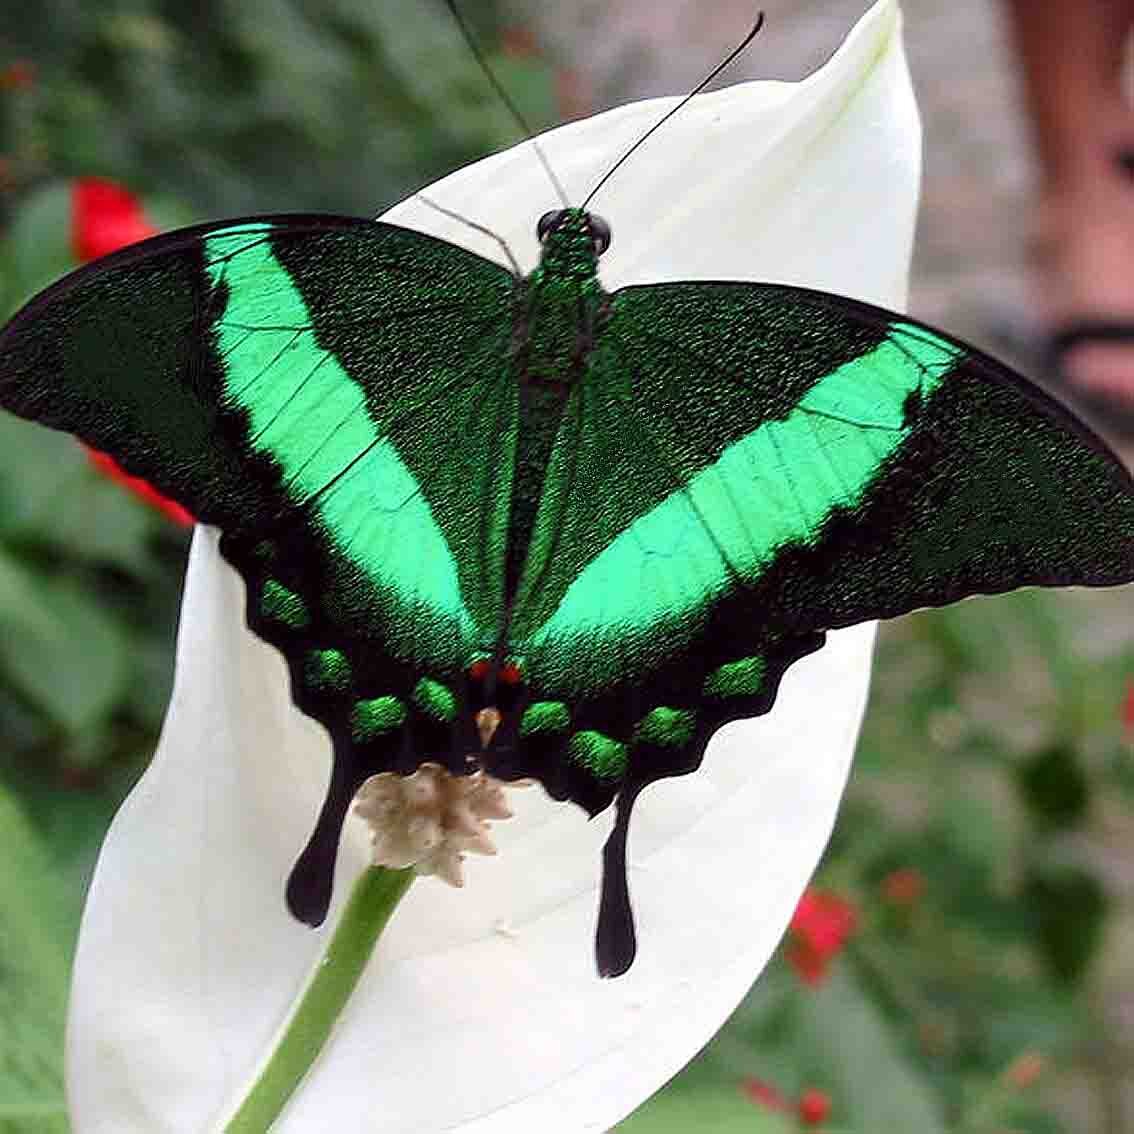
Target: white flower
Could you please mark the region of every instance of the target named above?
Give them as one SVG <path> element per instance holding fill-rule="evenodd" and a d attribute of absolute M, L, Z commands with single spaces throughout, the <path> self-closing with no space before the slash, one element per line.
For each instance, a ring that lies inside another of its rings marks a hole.
<path fill-rule="evenodd" d="M 287 1134 L 397 1134 L 603 1131 L 618 1121 L 669 1078 L 709 1039 L 767 963 L 828 837 L 848 770 L 865 699 L 873 628 L 832 633 L 827 647 L 789 670 L 772 714 L 722 729 L 698 773 L 652 785 L 640 800 L 631 834 L 630 876 L 638 927 L 639 957 L 627 976 L 608 982 L 596 977 L 592 948 L 601 849 L 611 817 L 590 821 L 573 805 L 552 803 L 538 787 L 508 794 L 515 817 L 492 827 L 498 855 L 468 858 L 463 890 L 426 878 L 415 883 L 397 910 L 328 1046 L 274 1128 Z M 366 826 L 352 817 L 344 833 L 331 916 L 322 932 L 297 924 L 284 908 L 283 885 L 321 801 L 331 761 L 325 733 L 291 706 L 282 659 L 244 628 L 242 582 L 219 558 L 215 531 L 197 530 L 183 604 L 174 694 L 157 755 L 111 827 L 92 884 L 77 955 L 68 1042 L 68 1090 L 77 1133 L 194 1132 L 215 1129 L 254 1078 L 370 852 Z M 919 131 L 892 0 L 880 0 L 824 68 L 800 84 L 745 83 L 696 99 L 635 154 L 593 203 L 615 234 L 600 271 L 605 286 L 694 278 L 777 280 L 843 292 L 899 309 L 903 303 L 917 192 Z M 428 189 L 430 198 L 502 234 L 526 270 L 536 262 L 535 218 L 558 204 L 529 145 L 522 144 L 452 175 Z M 674 100 L 633 104 L 550 132 L 541 141 L 574 202 Z M 502 260 L 498 245 L 410 198 L 386 216 Z"/>

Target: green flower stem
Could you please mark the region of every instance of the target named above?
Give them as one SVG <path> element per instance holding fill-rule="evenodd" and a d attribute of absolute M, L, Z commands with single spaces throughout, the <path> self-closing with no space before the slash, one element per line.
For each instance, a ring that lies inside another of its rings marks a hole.
<path fill-rule="evenodd" d="M 380 934 L 415 875 L 411 869 L 398 870 L 370 867 L 360 876 L 323 955 L 300 998 L 276 1046 L 250 1090 L 224 1129 L 225 1134 L 264 1134 L 279 1115 L 319 1055 L 364 970 Z"/>

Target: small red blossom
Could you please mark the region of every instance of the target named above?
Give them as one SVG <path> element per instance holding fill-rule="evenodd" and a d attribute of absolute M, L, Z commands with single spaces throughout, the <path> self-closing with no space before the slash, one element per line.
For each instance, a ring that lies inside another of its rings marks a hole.
<path fill-rule="evenodd" d="M 556 102 L 560 120 L 574 120 L 585 116 L 591 112 L 593 99 L 589 85 L 580 71 L 568 68 L 561 68 L 556 71 L 554 77 Z"/>
<path fill-rule="evenodd" d="M 831 1100 L 826 1093 L 816 1088 L 807 1088 L 801 1093 L 798 1103 L 798 1112 L 801 1123 L 805 1126 L 817 1126 L 826 1121 L 831 1111 Z"/>
<path fill-rule="evenodd" d="M 791 1108 L 789 1101 L 775 1086 L 753 1076 L 748 1076 L 741 1081 L 741 1089 L 749 1100 L 766 1109 L 779 1112 L 788 1112 Z"/>
<path fill-rule="evenodd" d="M 816 986 L 825 979 L 831 958 L 838 954 L 855 928 L 857 920 L 855 909 L 849 902 L 833 893 L 808 889 L 801 899 L 792 918 L 789 929 L 791 937 L 785 955 L 805 984 Z"/>
<path fill-rule="evenodd" d="M 1047 1068 L 1047 1062 L 1044 1056 L 1036 1051 L 1026 1051 L 1012 1061 L 1003 1074 L 1004 1081 L 1013 1088 L 1024 1090 L 1034 1085 L 1042 1076 Z"/>
<path fill-rule="evenodd" d="M 138 199 L 125 188 L 109 180 L 88 177 L 76 179 L 72 188 L 72 248 L 76 257 L 85 263 L 155 234 L 157 230 L 148 222 Z"/>
<path fill-rule="evenodd" d="M 27 60 L 17 60 L 0 69 L 0 89 L 7 90 L 20 90 L 29 89 L 35 84 L 36 70 L 35 64 Z"/>
<path fill-rule="evenodd" d="M 1134 745 L 1134 677 L 1127 681 L 1126 691 L 1120 709 L 1120 717 L 1126 742 Z"/>
<path fill-rule="evenodd" d="M 902 868 L 893 871 L 883 878 L 880 887 L 883 898 L 892 905 L 910 907 L 916 904 L 924 894 L 926 883 L 924 875 L 916 868 Z"/>
<path fill-rule="evenodd" d="M 179 504 L 161 494 L 143 479 L 129 474 L 108 454 L 88 448 L 88 454 L 92 464 L 109 478 L 124 486 L 148 504 L 178 524 L 191 527 L 195 522 L 193 516 Z"/>
<path fill-rule="evenodd" d="M 501 48 L 504 54 L 516 58 L 529 58 L 538 56 L 539 52 L 536 36 L 530 27 L 523 25 L 513 25 L 503 29 L 500 38 Z"/>

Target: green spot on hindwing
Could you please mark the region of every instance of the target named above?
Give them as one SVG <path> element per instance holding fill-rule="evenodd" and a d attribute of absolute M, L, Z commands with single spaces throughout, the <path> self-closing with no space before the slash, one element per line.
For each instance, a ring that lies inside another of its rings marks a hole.
<path fill-rule="evenodd" d="M 265 618 L 282 624 L 292 629 L 299 630 L 305 629 L 310 623 L 310 617 L 306 604 L 300 596 L 273 579 L 267 579 L 264 584 L 261 592 L 260 611 Z"/>
<path fill-rule="evenodd" d="M 253 558 L 261 564 L 270 564 L 274 562 L 277 554 L 277 549 L 274 543 L 268 540 L 261 540 L 255 544 L 251 553 Z"/>
<path fill-rule="evenodd" d="M 413 692 L 413 701 L 422 712 L 442 722 L 451 722 L 457 715 L 457 701 L 451 690 L 440 682 L 427 678 L 422 678 L 416 685 Z"/>
<path fill-rule="evenodd" d="M 636 726 L 633 737 L 633 744 L 646 744 L 672 748 L 680 748 L 687 744 L 693 736 L 696 720 L 695 714 L 690 711 L 661 706 L 651 710 Z"/>
<path fill-rule="evenodd" d="M 351 716 L 351 724 L 352 738 L 357 742 L 364 742 L 390 732 L 400 727 L 405 723 L 407 716 L 405 705 L 395 696 L 383 696 L 377 698 L 360 700 L 354 704 Z"/>
<path fill-rule="evenodd" d="M 349 689 L 352 677 L 350 664 L 343 653 L 336 649 L 314 650 L 308 653 L 304 662 L 304 677 L 307 684 L 313 688 L 326 691 L 343 692 Z"/>
<path fill-rule="evenodd" d="M 270 540 L 261 540 L 252 550 L 252 558 L 263 564 L 273 564 L 276 560 L 278 550 L 275 544 Z"/>
<path fill-rule="evenodd" d="M 576 733 L 571 737 L 568 747 L 568 753 L 571 760 L 585 768 L 600 779 L 616 779 L 624 774 L 627 763 L 627 753 L 625 745 L 597 731 L 585 730 Z"/>
<path fill-rule="evenodd" d="M 568 728 L 570 723 L 570 713 L 566 704 L 559 701 L 541 701 L 530 704 L 521 718 L 520 731 L 521 736 L 562 732 Z"/>
<path fill-rule="evenodd" d="M 703 691 L 706 696 L 725 698 L 754 695 L 759 692 L 764 676 L 766 667 L 764 659 L 757 655 L 722 665 L 708 674 L 704 682 Z"/>

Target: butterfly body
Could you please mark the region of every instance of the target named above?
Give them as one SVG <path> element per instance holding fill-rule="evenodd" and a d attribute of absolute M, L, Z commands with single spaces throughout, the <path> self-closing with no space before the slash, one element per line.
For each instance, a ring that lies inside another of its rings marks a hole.
<path fill-rule="evenodd" d="M 617 823 L 606 850 L 597 957 L 604 975 L 625 971 L 635 951 L 624 863 L 632 802 L 653 780 L 694 770 L 721 724 L 771 709 L 783 672 L 840 626 L 1025 585 L 1113 585 L 1134 579 L 1134 482 L 1101 441 L 1035 387 L 985 355 L 911 319 L 853 300 L 785 285 L 718 281 L 631 286 L 606 294 L 596 269 L 610 232 L 599 218 L 570 208 L 543 217 L 541 263 L 526 279 L 449 243 L 390 225 L 342 217 L 278 216 L 200 225 L 148 241 L 75 272 L 35 298 L 0 332 L 0 406 L 80 436 L 223 532 L 221 550 L 246 582 L 248 624 L 287 658 L 295 704 L 327 728 L 335 756 L 327 797 L 287 888 L 292 911 L 313 924 L 326 914 L 340 826 L 355 792 L 368 775 L 439 763 L 458 775 L 479 768 L 506 780 L 529 776 L 593 814 L 618 800 Z"/>

